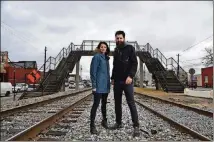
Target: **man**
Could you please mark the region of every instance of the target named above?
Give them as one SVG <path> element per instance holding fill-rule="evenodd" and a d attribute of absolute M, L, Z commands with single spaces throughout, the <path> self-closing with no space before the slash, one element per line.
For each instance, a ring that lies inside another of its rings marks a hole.
<path fill-rule="evenodd" d="M 116 123 L 113 127 L 113 129 L 122 128 L 122 105 L 121 107 L 122 101 L 122 92 L 124 91 L 126 98 L 131 114 L 134 130 L 134 136 L 139 136 L 139 128 L 138 115 L 134 100 L 134 96 L 133 79 L 136 73 L 138 64 L 137 59 L 135 52 L 135 48 L 131 45 L 128 45 L 125 41 L 125 32 L 123 31 L 117 31 L 115 34 L 116 45 L 117 45 L 114 52 L 113 63 L 113 67 L 111 81 L 114 86 L 113 90 L 114 90 L 115 107 L 116 119 Z"/>

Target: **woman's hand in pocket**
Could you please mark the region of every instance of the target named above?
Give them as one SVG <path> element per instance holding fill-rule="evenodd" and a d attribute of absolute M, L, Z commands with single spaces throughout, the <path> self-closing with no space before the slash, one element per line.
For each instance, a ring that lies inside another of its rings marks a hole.
<path fill-rule="evenodd" d="M 96 92 L 96 88 L 92 89 L 92 92 L 95 93 Z"/>

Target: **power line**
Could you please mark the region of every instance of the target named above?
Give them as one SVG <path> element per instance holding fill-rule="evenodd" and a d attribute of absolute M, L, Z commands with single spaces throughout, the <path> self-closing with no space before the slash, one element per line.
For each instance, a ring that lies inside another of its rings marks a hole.
<path fill-rule="evenodd" d="M 183 66 L 184 67 L 196 66 L 200 66 L 204 64 L 201 63 L 193 63 Z"/>
<path fill-rule="evenodd" d="M 179 62 L 183 62 L 183 63 L 196 60 L 203 59 L 205 57 L 202 57 L 198 58 L 192 59 L 181 61 Z"/>
<path fill-rule="evenodd" d="M 1 24 L 4 24 L 4 26 L 6 26 L 9 27 L 12 30 L 17 33 L 20 34 L 20 32 L 15 29 L 17 30 L 3 21 L 1 21 Z M 35 40 L 35 39 L 38 40 L 38 38 L 35 37 L 36 37 L 31 35 L 32 38 L 30 38 L 29 36 L 25 36 L 25 35 L 21 34 L 21 36 L 29 40 Z M 32 39 L 32 38 L 34 38 Z M 29 32 L 30 33 L 30 32 Z"/>
<path fill-rule="evenodd" d="M 36 48 L 35 46 L 30 43 L 32 42 L 30 42 L 24 38 L 15 34 L 15 33 L 10 30 L 9 30 L 5 27 L 1 25 L 2 28 L 7 31 L 11 34 L 17 38 L 18 38 L 23 41 L 27 43 L 33 47 Z"/>
<path fill-rule="evenodd" d="M 185 63 L 183 64 L 189 65 L 194 64 L 198 64 L 196 63 Z M 201 61 L 200 63 L 202 63 Z"/>
<path fill-rule="evenodd" d="M 191 46 L 184 50 L 182 51 L 184 52 L 192 48 L 193 47 L 194 47 L 199 44 L 212 37 L 214 36 L 212 35 L 203 40 Z"/>
<path fill-rule="evenodd" d="M 21 35 L 16 32 L 14 32 L 14 30 L 8 27 L 1 23 L 1 27 L 10 32 L 14 35 L 15 35 L 23 39 L 28 41 L 32 39 L 30 39 L 25 37 L 26 36 Z"/>

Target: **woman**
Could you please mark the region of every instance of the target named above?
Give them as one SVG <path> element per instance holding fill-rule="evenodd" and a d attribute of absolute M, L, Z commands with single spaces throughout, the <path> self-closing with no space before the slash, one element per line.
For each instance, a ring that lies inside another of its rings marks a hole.
<path fill-rule="evenodd" d="M 94 121 L 95 121 L 96 113 L 98 107 L 101 99 L 102 99 L 101 110 L 103 118 L 102 123 L 101 123 L 104 128 L 108 128 L 107 123 L 106 110 L 106 106 L 108 94 L 110 91 L 110 82 L 109 63 L 109 59 L 110 59 L 108 55 L 110 51 L 110 50 L 106 42 L 101 42 L 97 45 L 99 46 L 95 49 L 99 52 L 95 54 L 92 59 L 90 69 L 90 75 L 92 83 L 93 95 L 93 105 L 91 109 L 90 124 L 90 130 L 91 134 L 96 134 L 98 133 L 95 126 Z"/>

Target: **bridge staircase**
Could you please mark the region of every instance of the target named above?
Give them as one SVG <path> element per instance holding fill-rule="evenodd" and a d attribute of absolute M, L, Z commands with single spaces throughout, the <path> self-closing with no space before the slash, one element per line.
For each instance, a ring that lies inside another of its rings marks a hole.
<path fill-rule="evenodd" d="M 67 78 L 68 74 L 73 71 L 74 68 L 76 63 L 81 59 L 81 53 L 79 52 L 75 52 L 78 46 L 80 45 L 75 45 L 72 43 L 67 47 L 69 48 L 63 48 L 56 57 L 51 57 L 51 55 L 41 67 L 38 71 L 43 72 L 41 73 L 45 72 L 45 75 L 40 79 L 39 84 L 35 90 L 33 91 L 28 92 L 24 92 L 23 95 L 21 95 L 20 99 L 31 97 L 35 97 L 43 95 L 52 94 L 56 92 L 60 91 L 61 88 L 64 82 L 65 78 Z"/>
<path fill-rule="evenodd" d="M 45 75 L 41 79 L 38 86 L 35 91 L 31 92 L 24 93 L 19 99 L 25 98 L 22 96 L 29 96 L 29 93 L 40 94 L 43 92 L 43 94 L 51 94 L 59 91 L 63 83 L 69 72 L 72 72 L 75 65 L 81 58 L 81 56 L 90 56 L 95 54 L 94 51 L 98 44 L 101 40 L 84 40 L 81 45 L 74 45 L 72 42 L 67 48 L 63 48 L 56 57 L 49 57 L 39 70 L 41 72 L 45 71 Z M 167 58 L 157 49 L 154 50 L 148 42 L 146 45 L 140 45 L 135 41 L 128 41 L 128 43 L 134 46 L 136 51 L 137 56 L 139 56 L 140 60 L 145 63 L 149 71 L 159 83 L 164 91 L 169 92 L 183 92 L 185 85 L 187 81 L 187 74 L 182 67 L 178 66 L 178 63 L 172 58 Z M 116 45 L 115 41 L 110 41 L 102 40 L 106 42 L 109 46 L 111 51 L 110 55 L 112 55 Z M 177 68 L 179 69 L 177 73 Z"/>
<path fill-rule="evenodd" d="M 164 91 L 169 92 L 181 93 L 185 91 L 184 90 L 187 80 L 187 74 L 181 66 L 178 66 L 178 63 L 172 58 L 168 58 L 168 59 L 157 49 L 154 50 L 148 42 L 147 44 L 143 46 L 137 45 L 136 50 L 137 48 L 137 53 L 141 61 L 144 62 L 147 67 L 149 71 L 153 76 L 155 80 L 156 78 L 158 82 L 161 86 Z"/>

